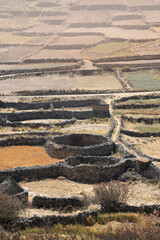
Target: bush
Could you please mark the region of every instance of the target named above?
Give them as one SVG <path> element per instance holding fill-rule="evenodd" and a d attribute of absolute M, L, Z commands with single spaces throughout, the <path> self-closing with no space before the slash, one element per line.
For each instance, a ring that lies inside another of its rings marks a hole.
<path fill-rule="evenodd" d="M 116 230 L 115 240 L 153 240 L 160 240 L 160 226 L 157 226 L 155 222 L 155 217 L 153 216 L 146 216 L 144 223 L 138 224 L 134 224 L 130 225 L 127 223 L 119 229 Z"/>
<path fill-rule="evenodd" d="M 15 198 L 12 196 L 6 194 L 1 191 L 0 192 L 0 222 L 11 220 L 12 220 L 18 217 L 19 212 L 24 208 L 24 205 L 16 198 Z"/>
<path fill-rule="evenodd" d="M 124 183 L 119 182 L 121 181 L 111 181 L 107 183 L 102 183 L 98 184 L 93 188 L 94 192 L 95 203 L 96 202 L 100 204 L 100 205 L 105 206 L 111 210 L 112 210 L 122 203 L 122 204 L 126 203 L 128 194 L 128 186 Z"/>

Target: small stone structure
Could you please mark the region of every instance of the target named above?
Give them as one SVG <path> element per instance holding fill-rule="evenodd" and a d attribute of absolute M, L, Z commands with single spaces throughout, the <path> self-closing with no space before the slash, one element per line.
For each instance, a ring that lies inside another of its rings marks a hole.
<path fill-rule="evenodd" d="M 92 107 L 94 116 L 97 117 L 101 117 L 99 118 L 105 117 L 103 118 L 108 117 L 110 117 L 109 106 L 109 104 L 102 104 L 100 105 L 93 105 Z"/>
<path fill-rule="evenodd" d="M 115 143 L 110 139 L 100 135 L 84 134 L 66 134 L 68 135 L 57 136 L 50 138 L 47 142 L 45 148 L 46 146 L 46 151 L 48 155 L 54 158 L 65 158 L 69 156 L 83 155 L 86 156 L 106 156 L 111 154 L 111 152 L 115 152 Z"/>
<path fill-rule="evenodd" d="M 7 179 L 3 181 L 0 185 L 0 191 L 1 191 L 7 194 L 7 195 L 11 195 L 17 198 L 24 203 L 26 203 L 28 200 L 28 192 L 24 190 L 24 189 L 20 187 L 18 183 L 11 177 L 8 177 Z"/>

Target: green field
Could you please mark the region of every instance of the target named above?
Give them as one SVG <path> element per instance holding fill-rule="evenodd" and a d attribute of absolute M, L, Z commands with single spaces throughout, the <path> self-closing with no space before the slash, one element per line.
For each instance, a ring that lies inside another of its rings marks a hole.
<path fill-rule="evenodd" d="M 160 90 L 160 75 L 157 71 L 152 69 L 153 70 L 148 70 L 142 71 L 144 70 L 130 72 L 128 73 L 124 73 L 125 78 L 130 82 L 133 87 L 134 88 L 138 90 Z"/>
<path fill-rule="evenodd" d="M 124 102 L 123 104 L 129 105 L 130 104 L 138 104 L 136 105 L 141 104 L 159 104 L 160 102 L 160 98 L 155 98 L 157 99 L 138 99 L 136 100 L 132 99 Z M 122 104 L 121 102 L 120 104 Z"/>
<path fill-rule="evenodd" d="M 136 128 L 138 131 L 143 133 L 144 132 L 160 132 L 160 124 L 155 124 L 151 125 L 147 124 L 145 125 L 137 126 Z"/>

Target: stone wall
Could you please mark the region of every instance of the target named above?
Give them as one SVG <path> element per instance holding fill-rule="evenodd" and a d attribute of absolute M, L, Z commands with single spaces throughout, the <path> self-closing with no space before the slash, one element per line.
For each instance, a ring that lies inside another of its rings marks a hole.
<path fill-rule="evenodd" d="M 100 104 L 100 99 L 88 99 L 84 100 L 76 100 L 58 101 L 40 102 L 31 103 L 19 102 L 6 102 L 0 101 L 0 108 L 13 108 L 19 110 L 27 110 L 31 109 L 33 110 L 42 108 L 45 109 L 50 109 L 50 105 L 52 104 L 54 108 L 72 107 L 82 107 L 91 106 L 96 104 Z"/>
<path fill-rule="evenodd" d="M 160 59 L 160 54 L 157 54 L 153 55 L 144 55 L 128 56 L 117 57 L 105 58 L 93 60 L 94 63 L 110 62 L 128 61 L 144 60 L 147 60 Z"/>
<path fill-rule="evenodd" d="M 54 164 L 37 166 L 29 167 L 21 167 L 9 170 L 4 170 L 0 171 L 0 183 L 8 177 L 11 176 L 18 182 L 23 181 L 34 181 L 41 180 L 49 178 L 54 179 L 60 177 L 58 176 L 63 176 L 71 180 L 80 182 L 89 183 L 95 183 L 105 181 L 109 181 L 112 179 L 117 179 L 122 173 L 126 172 L 128 168 L 135 168 L 137 167 L 135 159 L 123 159 L 118 163 L 107 166 L 93 166 L 85 164 L 86 165 L 71 166 L 69 165 L 65 162 L 61 162 Z"/>
<path fill-rule="evenodd" d="M 160 118 L 158 117 L 154 118 L 148 117 L 150 118 L 141 117 L 135 118 L 130 116 L 130 117 L 124 115 L 120 118 L 123 120 L 126 120 L 133 123 L 143 123 L 147 124 L 160 123 Z"/>
<path fill-rule="evenodd" d="M 120 159 L 117 159 L 113 157 L 95 156 L 76 156 L 74 157 L 70 156 L 72 157 L 67 157 L 66 162 L 68 165 L 72 166 L 76 166 L 82 164 L 98 165 L 102 165 L 104 166 L 108 165 L 112 165 L 116 164 L 120 162 Z"/>
<path fill-rule="evenodd" d="M 48 134 L 45 136 L 41 136 L 37 134 L 36 136 L 34 135 L 31 136 L 30 134 L 25 134 L 28 136 L 24 136 L 24 133 L 22 137 L 22 134 L 21 136 L 17 136 L 11 137 L 9 134 L 7 138 L 0 141 L 0 147 L 13 146 L 13 145 L 15 146 L 24 145 L 37 146 L 35 145 L 40 146 L 44 146 L 44 145 L 46 142 L 46 138 L 48 138 Z"/>
<path fill-rule="evenodd" d="M 79 197 L 54 197 L 38 196 L 34 196 L 32 202 L 32 206 L 37 208 L 54 209 L 60 208 L 64 208 L 68 206 L 72 206 L 74 209 L 74 207 L 81 208 L 83 207 L 83 199 Z"/>
<path fill-rule="evenodd" d="M 136 95 L 127 97 L 123 97 L 114 101 L 114 103 L 118 103 L 123 102 L 130 100 L 136 100 L 143 99 L 141 100 L 148 99 L 155 99 L 160 98 L 160 94 L 154 93 L 156 94 L 151 94 L 145 95 L 141 96 L 143 95 Z"/>
<path fill-rule="evenodd" d="M 105 207 L 101 207 L 101 209 L 97 210 L 87 210 L 79 212 L 79 213 L 67 215 L 55 215 L 39 217 L 37 216 L 31 217 L 33 218 L 20 219 L 9 224 L 12 225 L 17 229 L 24 229 L 27 227 L 41 227 L 48 226 L 46 227 L 52 226 L 56 224 L 68 225 L 69 224 L 76 224 L 89 225 L 88 218 L 90 216 L 97 220 L 98 215 L 101 214 L 111 212 L 111 210 Z M 141 213 L 152 214 L 155 212 L 153 211 L 159 212 L 160 210 L 160 205 L 144 205 L 138 206 L 122 204 L 119 204 L 116 209 L 115 208 L 113 212 L 130 212 Z"/>
<path fill-rule="evenodd" d="M 151 137 L 151 136 L 155 137 L 159 137 L 160 136 L 160 132 L 138 132 L 126 130 L 122 129 L 121 132 L 121 133 L 129 136 L 138 137 Z"/>
<path fill-rule="evenodd" d="M 38 119 L 69 119 L 74 118 L 82 120 L 82 119 L 86 119 L 93 118 L 94 116 L 93 111 L 71 111 L 59 110 L 61 111 L 56 110 L 52 111 L 48 110 L 49 111 L 31 111 L 23 112 L 5 113 L 1 113 L 0 115 L 1 119 L 3 118 L 7 118 L 8 120 L 12 122 L 17 121 L 22 121 Z M 102 117 L 104 117 L 103 115 Z"/>
<path fill-rule="evenodd" d="M 158 104 L 121 104 L 119 105 L 115 105 L 114 108 L 117 109 L 135 109 L 144 108 L 142 109 L 149 108 L 158 108 L 160 105 Z"/>
<path fill-rule="evenodd" d="M 109 104 L 100 104 L 102 105 L 98 104 L 100 105 L 94 105 L 92 106 L 93 110 L 93 113 L 95 117 L 102 117 L 102 113 L 104 115 L 104 119 L 106 117 L 110 117 L 109 106 Z"/>
<path fill-rule="evenodd" d="M 68 156 L 84 155 L 85 156 L 104 156 L 109 155 L 112 153 L 110 152 L 115 152 L 115 144 L 111 139 L 104 137 L 100 135 L 82 134 L 66 134 L 68 135 L 56 136 L 48 140 L 45 147 L 46 147 L 46 151 L 49 156 L 54 157 L 61 158 L 65 158 Z"/>

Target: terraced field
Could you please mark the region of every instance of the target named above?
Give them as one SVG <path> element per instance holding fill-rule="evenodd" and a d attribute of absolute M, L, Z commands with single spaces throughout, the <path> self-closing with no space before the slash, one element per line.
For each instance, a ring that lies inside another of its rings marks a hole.
<path fill-rule="evenodd" d="M 67 74 L 67 75 L 52 74 L 39 76 L 23 77 L 11 78 L 7 78 L 3 81 L 0 81 L 0 93 L 5 93 L 22 91 L 37 90 L 74 90 L 78 89 L 83 90 L 111 90 L 115 91 L 116 90 L 120 90 L 123 88 L 121 84 L 114 74 L 109 72 L 103 74 L 90 76 L 74 75 L 72 76 Z"/>
<path fill-rule="evenodd" d="M 9 105 L 13 107 L 6 107 L 1 105 L 0 111 L 1 115 L 0 122 L 1 120 L 0 133 L 1 140 L 0 155 L 0 170 L 18 167 L 52 164 L 65 160 L 63 159 L 51 158 L 46 154 L 44 146 L 47 139 L 52 136 L 73 133 L 81 133 L 101 135 L 107 135 L 110 129 L 110 120 L 105 116 L 96 116 L 93 110 L 93 105 L 99 104 L 100 99 L 93 99 L 89 98 L 77 100 L 74 98 L 69 98 L 65 101 L 59 98 L 50 98 L 46 99 L 34 97 L 34 100 L 27 101 L 5 102 L 6 106 Z"/>
<path fill-rule="evenodd" d="M 127 41 L 124 51 L 118 53 L 123 56 L 139 54 L 146 54 L 147 45 L 145 46 L 146 41 L 153 46 L 149 53 L 153 54 L 160 53 L 159 45 L 152 40 L 159 40 L 159 15 L 160 7 L 158 0 L 155 1 L 151 0 L 145 4 L 144 1 L 128 1 L 116 2 L 104 1 L 100 3 L 96 1 L 89 1 L 83 2 L 82 0 L 78 2 L 75 0 L 62 2 L 62 1 L 43 2 L 39 0 L 33 1 L 21 1 L 21 4 L 16 0 L 12 3 L 5 5 L 1 0 L 0 23 L 0 61 L 20 61 L 26 59 L 69 58 L 86 59 L 88 54 L 89 58 L 96 58 L 101 56 L 99 55 L 96 56 L 88 53 L 96 50 L 96 53 L 102 50 L 101 42 L 106 40 L 111 42 L 109 46 L 112 47 L 114 39 L 122 39 Z M 53 50 L 50 51 L 45 48 L 51 47 L 56 48 L 61 45 L 71 49 L 68 51 L 64 49 L 59 51 Z M 129 40 L 142 40 L 136 43 L 137 49 L 131 49 Z M 106 51 L 105 56 L 115 56 L 115 51 Z M 94 47 L 90 49 L 91 45 L 98 45 Z M 140 47 L 144 43 L 144 49 Z M 89 47 L 86 52 L 83 50 Z M 121 43 L 118 49 L 122 47 Z"/>
<path fill-rule="evenodd" d="M 153 95 L 149 95 L 145 97 L 144 96 L 136 97 L 132 97 L 125 100 L 121 102 L 116 103 L 118 109 L 115 110 L 115 113 L 120 117 L 122 122 L 120 138 L 126 145 L 129 144 L 131 148 L 137 150 L 145 156 L 146 155 L 154 159 L 159 159 L 159 153 L 160 155 L 158 144 L 159 146 L 160 126 L 160 118 L 159 95 Z"/>

